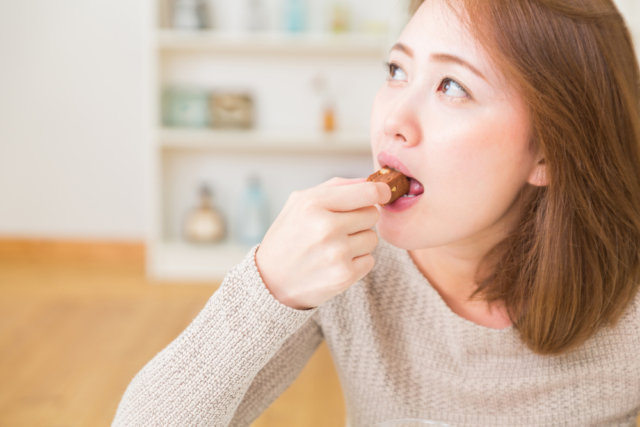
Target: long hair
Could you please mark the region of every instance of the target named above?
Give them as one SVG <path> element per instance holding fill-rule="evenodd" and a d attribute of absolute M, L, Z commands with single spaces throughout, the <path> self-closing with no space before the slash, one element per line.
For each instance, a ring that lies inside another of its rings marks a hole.
<path fill-rule="evenodd" d="M 541 151 L 545 159 L 548 185 L 544 187 L 524 186 L 519 197 L 521 207 L 519 221 L 509 235 L 485 256 L 476 276 L 478 287 L 475 296 L 490 302 L 501 301 L 505 303 L 513 324 L 528 347 L 537 354 L 558 355 L 577 348 L 602 327 L 615 325 L 638 292 L 640 276 L 640 71 L 630 31 L 612 0 L 445 0 L 509 80 L 513 82 L 527 103 L 533 132 L 531 146 Z M 412 15 L 424 0 L 413 0 L 410 7 Z"/>

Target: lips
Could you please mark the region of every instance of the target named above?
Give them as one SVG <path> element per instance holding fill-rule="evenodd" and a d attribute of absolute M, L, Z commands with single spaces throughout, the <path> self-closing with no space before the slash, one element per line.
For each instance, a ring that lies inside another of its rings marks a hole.
<path fill-rule="evenodd" d="M 389 167 L 399 171 L 410 179 L 410 189 L 408 195 L 403 197 L 410 197 L 419 195 L 424 192 L 424 187 L 418 180 L 414 178 L 410 170 L 398 159 L 394 156 L 384 152 L 381 152 L 378 156 L 378 162 L 381 167 Z"/>

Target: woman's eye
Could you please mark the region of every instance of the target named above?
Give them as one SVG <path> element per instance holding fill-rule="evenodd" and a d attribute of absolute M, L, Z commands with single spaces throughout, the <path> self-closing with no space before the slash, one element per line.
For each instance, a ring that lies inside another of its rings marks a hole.
<path fill-rule="evenodd" d="M 455 81 L 449 78 L 445 78 L 442 82 L 439 89 L 445 94 L 452 97 L 457 98 L 464 98 L 469 96 L 467 92 Z"/>
<path fill-rule="evenodd" d="M 405 72 L 397 65 L 393 63 L 386 63 L 389 72 L 389 76 L 388 80 L 405 80 L 406 82 L 407 78 Z"/>

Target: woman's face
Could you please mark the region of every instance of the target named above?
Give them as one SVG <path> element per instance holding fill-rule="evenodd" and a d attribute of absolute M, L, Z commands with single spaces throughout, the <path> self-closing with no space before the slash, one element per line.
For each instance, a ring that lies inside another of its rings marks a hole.
<path fill-rule="evenodd" d="M 388 165 L 414 178 L 411 193 L 415 197 L 404 197 L 390 205 L 381 207 L 377 230 L 381 237 L 395 246 L 409 250 L 441 246 L 457 242 L 474 241 L 503 227 L 519 191 L 533 175 L 538 159 L 529 147 L 530 121 L 524 101 L 516 91 L 512 90 L 453 12 L 440 0 L 426 0 L 407 25 L 390 54 L 390 75 L 375 97 L 370 125 L 375 168 Z"/>

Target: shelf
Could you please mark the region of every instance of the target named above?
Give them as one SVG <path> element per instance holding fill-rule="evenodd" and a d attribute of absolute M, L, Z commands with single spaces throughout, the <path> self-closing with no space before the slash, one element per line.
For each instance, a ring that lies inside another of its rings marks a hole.
<path fill-rule="evenodd" d="M 371 154 L 371 149 L 368 135 L 359 133 L 313 134 L 299 134 L 271 132 L 251 130 L 243 131 L 231 130 L 227 131 L 204 129 L 196 129 L 162 128 L 159 133 L 160 146 L 166 150 L 194 150 L 211 150 L 230 153 L 293 154 Z"/>
<path fill-rule="evenodd" d="M 314 55 L 363 56 L 385 57 L 386 39 L 385 35 L 365 34 L 342 34 L 308 33 L 295 34 L 283 33 L 229 33 L 207 30 L 196 31 L 158 30 L 157 35 L 158 48 L 162 51 L 205 51 L 219 53 L 244 54 L 255 54 Z"/>
<path fill-rule="evenodd" d="M 155 244 L 152 260 L 153 279 L 161 281 L 221 281 L 232 268 L 241 262 L 251 248 L 247 246 L 229 243 L 225 243 L 213 245 L 192 245 L 185 243 L 166 243 Z"/>

